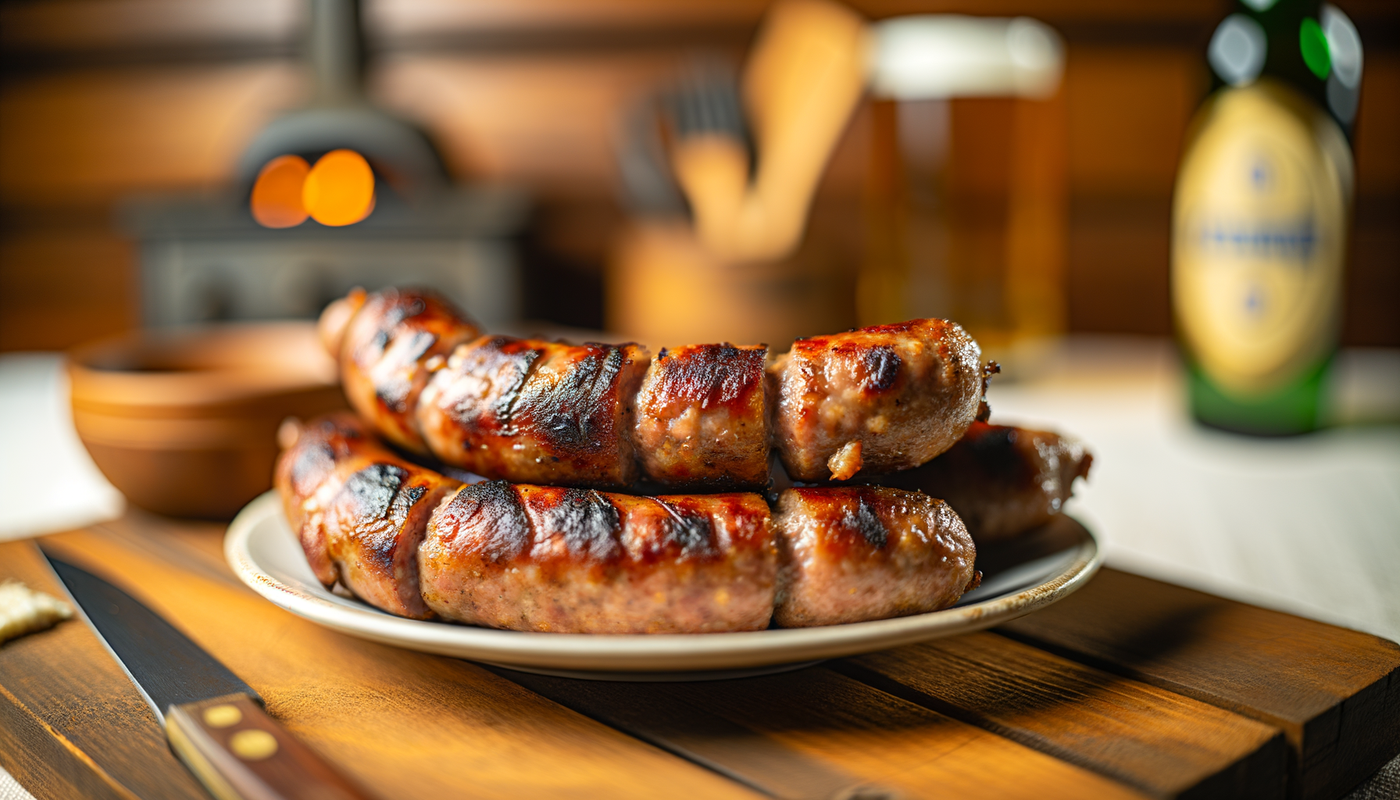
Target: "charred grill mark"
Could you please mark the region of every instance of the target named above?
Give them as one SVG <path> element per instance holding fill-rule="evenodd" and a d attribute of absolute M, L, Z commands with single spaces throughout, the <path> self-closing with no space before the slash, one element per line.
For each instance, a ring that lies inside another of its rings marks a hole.
<path fill-rule="evenodd" d="M 408 401 L 413 392 L 415 367 L 419 359 L 429 351 L 437 341 L 437 335 L 422 330 L 409 333 L 409 338 L 396 341 L 393 356 L 398 363 L 393 371 L 375 384 L 376 397 L 388 408 L 397 413 L 409 412 Z"/>
<path fill-rule="evenodd" d="M 386 519 L 394 499 L 398 493 L 408 475 L 407 469 L 392 464 L 376 463 L 355 473 L 346 481 L 344 491 L 352 501 L 355 515 L 359 518 L 367 520 L 377 520 Z"/>
<path fill-rule="evenodd" d="M 412 387 L 411 381 L 402 375 L 395 375 L 390 378 L 376 383 L 375 388 L 376 399 L 388 409 L 397 413 L 403 413 L 407 411 L 407 400 L 411 393 Z"/>
<path fill-rule="evenodd" d="M 375 332 L 369 343 L 371 351 L 368 355 L 373 359 L 380 357 L 388 346 L 390 339 L 389 330 L 381 329 Z"/>
<path fill-rule="evenodd" d="M 514 487 L 506 481 L 490 481 L 462 487 L 438 514 L 437 528 L 446 530 L 445 539 L 449 541 L 468 527 L 480 531 L 479 548 L 483 559 L 497 563 L 513 560 L 526 551 L 532 539 L 532 527 L 524 507 Z"/>
<path fill-rule="evenodd" d="M 469 442 L 482 435 L 515 436 L 522 432 L 514 423 L 516 407 L 533 369 L 544 351 L 528 341 L 506 336 L 496 336 L 467 345 L 459 350 L 452 363 L 449 384 L 464 385 L 473 388 L 457 392 L 455 400 L 443 411 L 464 431 Z"/>
<path fill-rule="evenodd" d="M 293 447 L 288 451 L 290 460 L 286 467 L 286 474 L 295 492 L 304 497 L 311 495 L 317 488 L 334 470 L 336 464 L 352 455 L 352 451 L 362 437 L 362 432 L 355 427 L 360 424 L 339 414 L 312 422 L 302 430 Z"/>
<path fill-rule="evenodd" d="M 368 318 L 377 320 L 378 326 L 367 343 L 368 352 L 362 354 L 370 360 L 375 360 L 382 356 L 393 340 L 393 331 L 408 317 L 413 315 L 409 314 L 401 295 L 393 290 L 385 292 L 365 306 L 361 313 L 369 315 Z M 421 314 L 422 301 L 418 301 Z"/>
<path fill-rule="evenodd" d="M 409 487 L 408 489 L 400 493 L 395 499 L 396 510 L 402 509 L 402 514 L 396 514 L 394 518 L 405 518 L 408 512 L 423 496 L 427 491 L 427 487 L 419 485 Z"/>
<path fill-rule="evenodd" d="M 884 392 L 893 388 L 897 380 L 902 362 L 894 348 L 888 345 L 879 345 L 869 349 L 864 356 L 863 363 L 866 372 L 865 389 L 870 392 Z"/>
<path fill-rule="evenodd" d="M 561 536 L 571 558 L 595 562 L 609 562 L 617 560 L 623 552 L 619 539 L 622 527 L 618 510 L 607 498 L 595 491 L 574 489 L 564 489 L 556 491 L 542 492 L 536 502 L 543 528 L 539 533 L 546 537 Z"/>
<path fill-rule="evenodd" d="M 427 492 L 427 486 L 406 483 L 409 476 L 407 469 L 391 464 L 377 463 L 358 471 L 348 479 L 343 490 L 350 503 L 354 536 L 363 543 L 366 557 L 377 570 L 392 574 L 394 557 L 399 541 L 399 534 L 413 507 Z"/>
<path fill-rule="evenodd" d="M 718 553 L 715 541 L 713 521 L 709 515 L 677 507 L 663 498 L 654 498 L 657 503 L 667 512 L 670 518 L 662 528 L 662 546 L 666 548 L 674 547 L 679 548 L 683 557 L 711 557 Z"/>
<path fill-rule="evenodd" d="M 889 537 L 887 529 L 863 493 L 859 493 L 857 497 L 857 506 L 854 512 L 848 508 L 843 517 L 842 524 L 847 528 L 859 532 L 866 542 L 877 549 L 885 548 Z"/>
<path fill-rule="evenodd" d="M 800 499 L 800 504 L 794 504 L 793 509 L 802 508 L 806 510 L 800 513 L 815 515 L 826 520 L 830 530 L 857 533 L 874 549 L 883 549 L 889 542 L 889 532 L 879 515 L 876 505 L 880 500 L 879 495 L 882 489 L 826 489 L 811 487 L 797 487 L 788 491 L 796 494 Z"/>
<path fill-rule="evenodd" d="M 405 346 L 404 357 L 404 363 L 415 362 L 425 354 L 437 342 L 438 336 L 427 331 L 415 331 L 409 344 Z"/>
<path fill-rule="evenodd" d="M 513 422 L 514 410 L 534 366 L 541 356 L 541 350 L 533 348 L 526 349 L 514 348 L 514 353 L 505 348 L 506 340 L 494 340 L 491 345 L 497 347 L 503 358 L 511 359 L 501 367 L 501 371 L 512 370 L 514 374 L 502 390 L 493 410 L 502 435 L 514 435 L 518 432 Z"/>
<path fill-rule="evenodd" d="M 654 399 L 661 403 L 687 402 L 699 404 L 701 409 L 741 403 L 763 387 L 766 347 L 742 349 L 727 343 L 691 346 L 669 355 L 664 351 L 658 358 L 658 373 Z"/>
<path fill-rule="evenodd" d="M 542 444 L 557 454 L 568 456 L 592 454 L 611 447 L 614 437 L 614 424 L 611 400 L 616 401 L 618 378 L 625 359 L 621 348 L 605 345 L 589 344 L 582 346 L 591 351 L 568 367 L 555 386 L 529 386 L 521 393 L 520 410 L 536 420 Z"/>
<path fill-rule="evenodd" d="M 403 335 L 428 336 L 432 339 L 412 356 L 416 359 L 428 350 L 438 337 L 428 330 L 449 331 L 463 327 L 475 329 L 450 303 L 434 295 L 418 292 L 389 290 L 372 299 L 363 307 L 358 316 L 371 321 L 374 329 L 365 341 L 366 351 L 360 354 L 361 358 L 377 359 Z M 404 325 L 407 321 L 425 315 L 427 319 L 417 320 L 412 326 Z"/>

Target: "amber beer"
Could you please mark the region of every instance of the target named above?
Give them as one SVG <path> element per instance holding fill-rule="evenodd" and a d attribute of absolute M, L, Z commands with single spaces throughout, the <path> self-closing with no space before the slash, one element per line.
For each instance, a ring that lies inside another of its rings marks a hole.
<path fill-rule="evenodd" d="M 1355 114 L 1361 67 L 1360 41 L 1349 21 L 1336 8 L 1318 3 L 1250 0 L 1223 21 L 1212 39 L 1208 55 L 1217 87 L 1193 120 L 1178 177 L 1173 209 L 1172 290 L 1178 330 L 1187 358 L 1192 412 L 1204 424 L 1246 433 L 1287 435 L 1317 428 L 1340 323 L 1342 273 L 1353 185 L 1350 126 Z"/>

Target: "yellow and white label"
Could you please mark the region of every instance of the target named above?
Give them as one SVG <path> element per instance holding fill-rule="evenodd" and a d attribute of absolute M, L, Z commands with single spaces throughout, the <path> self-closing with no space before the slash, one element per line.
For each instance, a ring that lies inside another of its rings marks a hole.
<path fill-rule="evenodd" d="M 1172 273 L 1173 301 L 1180 331 L 1204 372 L 1223 390 L 1242 396 L 1256 396 L 1286 385 L 1319 360 L 1334 344 L 1338 325 L 1346 221 L 1351 188 L 1350 151 L 1333 121 L 1287 90 L 1263 80 L 1248 87 L 1222 90 L 1211 102 L 1182 162 L 1174 204 Z"/>

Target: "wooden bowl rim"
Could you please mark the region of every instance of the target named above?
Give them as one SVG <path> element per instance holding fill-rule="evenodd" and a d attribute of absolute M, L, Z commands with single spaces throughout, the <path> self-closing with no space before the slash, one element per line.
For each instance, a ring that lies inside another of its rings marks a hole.
<path fill-rule="evenodd" d="M 157 409 L 197 406 L 236 406 L 284 394 L 307 392 L 337 385 L 335 362 L 321 350 L 313 322 L 274 322 L 270 323 L 234 323 L 136 331 L 91 342 L 69 350 L 67 366 L 73 406 L 119 414 L 124 409 L 143 415 Z M 134 365 L 130 369 L 111 365 L 124 363 Z M 143 369 L 139 364 L 157 364 Z"/>

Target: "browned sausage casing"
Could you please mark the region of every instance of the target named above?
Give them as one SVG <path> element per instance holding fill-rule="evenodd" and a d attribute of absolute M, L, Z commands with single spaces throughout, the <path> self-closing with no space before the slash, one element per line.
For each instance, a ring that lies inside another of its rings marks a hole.
<path fill-rule="evenodd" d="M 462 487 L 433 517 L 418 555 L 423 592 L 427 605 L 445 618 L 488 627 L 547 632 L 620 634 L 643 633 L 698 633 L 765 629 L 772 614 L 777 559 L 768 507 L 757 494 L 735 494 L 641 497 L 585 490 L 491 482 Z"/>
<path fill-rule="evenodd" d="M 960 438 L 976 416 L 983 390 L 979 346 L 955 323 L 927 318 L 895 325 L 874 326 L 841 334 L 797 340 L 791 351 L 775 360 L 769 371 L 775 385 L 774 442 L 789 476 L 797 480 L 849 479 L 858 472 L 883 473 L 915 467 L 944 452 Z"/>
<path fill-rule="evenodd" d="M 289 521 L 300 540 L 316 578 L 329 587 L 339 580 L 346 588 L 375 607 L 401 616 L 423 619 L 433 614 L 423 601 L 419 583 L 417 553 L 430 515 L 445 495 L 461 484 L 432 471 L 411 464 L 392 455 L 367 437 L 360 422 L 347 413 L 322 418 L 298 430 L 295 442 L 282 453 L 274 475 Z"/>
<path fill-rule="evenodd" d="M 427 618 L 435 612 L 451 620 L 516 630 L 591 633 L 695 633 L 763 629 L 771 618 L 786 626 L 837 624 L 934 610 L 955 602 L 971 576 L 974 548 L 956 517 L 943 503 L 918 493 L 877 487 L 801 488 L 782 493 L 776 519 L 760 495 L 749 493 L 641 497 L 577 489 L 492 482 L 466 486 L 398 458 L 367 436 L 363 422 L 341 413 L 298 427 L 277 465 L 276 482 L 289 518 L 318 579 L 328 586 L 338 580 L 371 605 L 404 617 Z"/>
<path fill-rule="evenodd" d="M 907 469 L 932 459 L 958 439 L 976 415 L 982 388 L 979 348 L 958 325 L 940 320 L 919 320 L 798 341 L 760 376 L 764 346 L 696 345 L 666 349 L 654 362 L 639 345 L 569 345 L 506 337 L 475 338 L 476 328 L 429 292 L 388 291 L 365 299 L 355 295 L 332 304 L 322 316 L 323 339 L 339 358 L 350 403 L 393 443 L 494 478 L 619 489 L 638 477 L 671 489 L 757 489 L 766 484 L 767 449 L 775 446 L 793 479 L 815 481 Z"/>
<path fill-rule="evenodd" d="M 942 609 L 956 602 L 974 577 L 975 546 L 961 522 L 947 504 L 917 492 L 871 486 L 831 488 L 794 488 L 781 493 L 774 521 L 780 552 L 779 586 L 774 621 L 786 628 L 825 625 L 891 618 Z"/>
<path fill-rule="evenodd" d="M 634 441 L 646 478 L 661 485 L 714 488 L 761 488 L 768 482 L 771 433 L 765 371 L 766 345 L 737 347 L 726 343 L 663 348 L 649 367 L 635 402 Z"/>
<path fill-rule="evenodd" d="M 487 477 L 578 486 L 623 487 L 635 481 L 638 471 L 629 434 L 633 397 L 651 360 L 643 347 L 633 344 L 616 345 L 589 343 L 579 346 L 498 336 L 477 339 L 456 349 L 442 369 L 435 373 L 418 401 L 418 422 L 430 449 L 441 460 Z"/>
<path fill-rule="evenodd" d="M 342 300 L 327 310 L 325 317 L 347 316 L 348 320 L 340 334 L 323 329 L 323 339 L 339 345 L 338 356 L 343 387 L 350 404 L 390 441 L 415 452 L 428 453 L 414 414 L 419 396 L 429 377 L 428 362 L 445 357 L 459 344 L 475 337 L 479 331 L 465 316 L 440 295 L 426 290 L 391 289 L 369 295 L 355 313 L 343 316 Z"/>
<path fill-rule="evenodd" d="M 1051 521 L 1072 494 L 1075 478 L 1087 478 L 1093 457 L 1081 443 L 1055 433 L 975 422 L 962 439 L 949 450 L 924 466 L 883 478 L 881 483 L 924 492 L 945 499 L 961 518 L 973 537 L 979 544 L 1009 539 Z"/>

